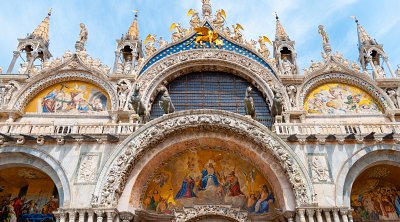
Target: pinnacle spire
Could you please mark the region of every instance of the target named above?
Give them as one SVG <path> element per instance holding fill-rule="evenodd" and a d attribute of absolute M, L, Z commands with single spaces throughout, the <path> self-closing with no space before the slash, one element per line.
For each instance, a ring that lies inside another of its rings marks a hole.
<path fill-rule="evenodd" d="M 128 36 L 132 39 L 134 40 L 139 38 L 138 19 L 137 21 L 138 15 L 138 10 L 134 10 L 133 12 L 135 13 L 135 17 L 133 21 L 128 30 L 127 35 Z"/>
<path fill-rule="evenodd" d="M 278 13 L 275 13 L 276 23 L 276 31 L 275 40 L 278 41 L 290 41 L 290 39 L 285 30 L 280 22 L 279 18 L 277 14 Z"/>
<path fill-rule="evenodd" d="M 212 7 L 211 6 L 210 0 L 201 0 L 202 2 L 202 11 L 203 17 L 207 18 L 211 18 L 212 11 Z"/>
<path fill-rule="evenodd" d="M 31 36 L 33 36 L 35 38 L 41 38 L 46 42 L 50 41 L 49 40 L 49 28 L 50 22 L 51 10 L 50 8 L 48 14 L 45 18 L 35 29 L 32 33 Z"/>
<path fill-rule="evenodd" d="M 363 25 L 359 24 L 358 19 L 354 16 L 352 16 L 353 20 L 354 18 L 357 25 L 358 39 L 359 43 L 359 47 L 364 44 L 371 44 L 373 45 L 377 43 L 369 36 L 369 35 L 362 26 Z"/>

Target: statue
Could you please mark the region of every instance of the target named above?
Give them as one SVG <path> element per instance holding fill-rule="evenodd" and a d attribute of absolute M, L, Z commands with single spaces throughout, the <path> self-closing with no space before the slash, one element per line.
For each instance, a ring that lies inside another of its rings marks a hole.
<path fill-rule="evenodd" d="M 8 105 L 8 104 L 10 101 L 14 93 L 17 88 L 14 84 L 15 83 L 9 83 L 5 85 L 3 92 L 3 96 L 2 105 Z"/>
<path fill-rule="evenodd" d="M 4 73 L 3 72 L 3 68 L 1 66 L 0 68 L 0 74 Z"/>
<path fill-rule="evenodd" d="M 244 30 L 242 26 L 241 25 L 237 23 L 236 25 L 232 25 L 233 29 L 234 35 L 232 38 L 233 40 L 238 42 L 241 43 L 243 42 L 243 36 L 241 32 L 241 30 Z"/>
<path fill-rule="evenodd" d="M 196 28 L 200 26 L 201 25 L 201 21 L 200 20 L 199 14 L 196 10 L 192 9 L 190 9 L 187 14 L 187 16 L 193 15 L 192 16 L 190 20 L 190 25 L 193 27 L 191 28 Z"/>
<path fill-rule="evenodd" d="M 20 68 L 18 69 L 18 73 L 21 74 L 25 74 L 27 71 L 28 62 L 24 62 L 20 64 Z"/>
<path fill-rule="evenodd" d="M 167 44 L 168 46 L 168 43 L 165 39 L 164 41 L 162 37 L 160 37 L 158 41 L 159 48 L 162 48 L 166 46 Z"/>
<path fill-rule="evenodd" d="M 399 106 L 400 94 L 399 90 L 400 88 L 396 89 L 398 90 L 393 89 L 389 89 L 388 88 L 387 93 L 389 97 L 393 103 L 396 109 L 399 109 L 400 108 Z"/>
<path fill-rule="evenodd" d="M 82 23 L 80 23 L 80 27 L 81 29 L 79 38 L 79 42 L 82 44 L 83 48 L 86 43 L 88 38 L 88 31 L 84 24 Z"/>
<path fill-rule="evenodd" d="M 254 103 L 253 97 L 251 95 L 252 91 L 252 87 L 250 86 L 248 86 L 246 90 L 244 101 L 246 115 L 248 115 L 252 117 L 254 120 L 256 117 L 256 113 Z"/>
<path fill-rule="evenodd" d="M 270 44 L 270 40 L 265 36 L 260 36 L 258 40 L 260 48 L 259 47 L 258 51 L 264 58 L 268 58 L 270 54 L 270 52 L 267 47 L 266 44 L 266 42 L 269 42 Z"/>
<path fill-rule="evenodd" d="M 145 46 L 145 53 L 147 57 L 151 56 L 153 54 L 157 51 L 156 47 L 154 45 L 156 41 L 156 37 L 155 33 L 154 35 L 149 34 L 146 38 L 144 42 Z"/>
<path fill-rule="evenodd" d="M 183 29 L 181 28 L 181 24 L 179 23 L 173 23 L 170 28 L 170 32 L 173 32 L 171 31 L 175 30 L 172 34 L 171 40 L 173 41 L 171 42 L 176 42 L 183 38 L 183 37 L 185 33 Z"/>
<path fill-rule="evenodd" d="M 226 37 L 230 37 L 231 35 L 231 31 L 229 27 L 225 27 L 224 29 L 223 27 L 223 32 Z"/>
<path fill-rule="evenodd" d="M 202 4 L 210 4 L 210 0 L 201 0 L 202 2 Z"/>
<path fill-rule="evenodd" d="M 280 92 L 275 92 L 271 109 L 271 113 L 275 119 L 276 116 L 281 116 L 283 111 L 283 100 L 282 96 Z"/>
<path fill-rule="evenodd" d="M 293 75 L 294 65 L 286 58 L 284 58 L 282 62 L 283 72 L 284 75 Z"/>
<path fill-rule="evenodd" d="M 290 102 L 292 107 L 296 107 L 296 96 L 297 90 L 296 86 L 292 85 L 288 85 L 286 89 L 289 97 Z"/>
<path fill-rule="evenodd" d="M 324 26 L 322 25 L 320 25 L 318 26 L 319 30 L 319 34 L 321 35 L 324 46 L 326 44 L 329 44 L 329 38 L 325 30 L 324 31 Z"/>
<path fill-rule="evenodd" d="M 386 78 L 384 69 L 383 68 L 381 65 L 379 65 L 377 61 L 375 61 L 373 62 L 376 70 L 376 78 Z"/>
<path fill-rule="evenodd" d="M 218 33 L 215 32 L 211 30 L 207 27 L 197 27 L 199 28 L 195 28 L 195 30 L 197 33 L 197 37 L 188 43 L 186 44 L 188 45 L 192 44 L 194 41 L 197 48 L 200 44 L 201 47 L 205 47 L 204 42 L 209 42 L 210 46 L 210 47 L 214 47 L 214 43 L 218 40 Z"/>
<path fill-rule="evenodd" d="M 216 16 L 215 20 L 213 20 L 213 23 L 216 28 L 219 29 L 224 25 L 226 18 L 226 14 L 224 10 L 222 9 L 221 9 L 217 11 L 215 16 Z"/>
<path fill-rule="evenodd" d="M 174 112 L 175 110 L 174 106 L 171 100 L 171 98 L 166 87 L 164 85 L 161 90 L 162 93 L 163 91 L 163 95 L 162 95 L 160 100 L 159 103 L 160 108 L 164 111 L 164 114 L 169 114 Z"/>
<path fill-rule="evenodd" d="M 144 115 L 146 110 L 144 105 L 141 100 L 140 92 L 140 88 L 137 83 L 134 86 L 132 94 L 130 98 L 129 105 L 129 109 L 135 111 L 135 113 L 139 115 L 139 116 L 143 116 Z"/>
<path fill-rule="evenodd" d="M 128 83 L 124 80 L 120 80 L 117 84 L 117 88 L 118 102 L 118 107 L 121 111 L 122 110 L 125 108 L 125 103 L 126 105 L 127 98 L 129 91 L 130 88 Z"/>
<path fill-rule="evenodd" d="M 351 66 L 355 72 L 359 73 L 361 69 L 359 65 L 358 65 L 356 61 L 352 61 L 354 62 L 351 64 Z"/>

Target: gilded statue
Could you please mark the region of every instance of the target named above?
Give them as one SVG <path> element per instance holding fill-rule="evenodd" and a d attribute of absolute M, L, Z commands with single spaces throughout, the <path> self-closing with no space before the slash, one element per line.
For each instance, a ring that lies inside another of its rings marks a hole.
<path fill-rule="evenodd" d="M 194 28 L 200 27 L 201 23 L 200 19 L 199 14 L 196 10 L 192 9 L 190 9 L 187 14 L 187 16 L 192 16 L 190 20 L 190 25 Z"/>
<path fill-rule="evenodd" d="M 145 46 L 145 53 L 147 57 L 151 56 L 153 54 L 157 51 L 156 47 L 154 46 L 157 40 L 156 41 L 156 37 L 155 33 L 154 35 L 149 34 L 146 38 L 144 42 Z"/>
<path fill-rule="evenodd" d="M 215 20 L 213 20 L 213 23 L 216 28 L 219 29 L 224 25 L 226 18 L 226 12 L 222 9 L 221 9 L 217 11 L 215 16 L 216 16 Z"/>
<path fill-rule="evenodd" d="M 207 27 L 197 27 L 199 28 L 195 28 L 196 34 L 197 32 L 197 37 L 187 44 L 188 45 L 189 45 L 193 42 L 195 42 L 196 47 L 200 46 L 202 47 L 206 46 L 204 44 L 204 42 L 209 42 L 211 47 L 214 47 L 214 42 L 215 44 L 218 39 L 218 33 L 215 32 L 211 30 Z"/>
<path fill-rule="evenodd" d="M 320 25 L 318 26 L 319 30 L 319 34 L 321 35 L 324 46 L 326 44 L 329 44 L 329 38 L 325 30 L 324 31 L 324 26 L 322 25 Z"/>
<path fill-rule="evenodd" d="M 81 29 L 79 38 L 79 42 L 84 46 L 86 44 L 88 37 L 88 31 L 84 24 L 82 23 L 80 23 L 80 29 Z"/>
<path fill-rule="evenodd" d="M 260 36 L 258 41 L 260 46 L 260 49 L 259 47 L 258 51 L 264 58 L 268 58 L 270 54 L 270 52 L 267 47 L 266 44 L 267 43 L 271 44 L 271 41 L 265 36 Z"/>
<path fill-rule="evenodd" d="M 233 30 L 234 34 L 235 35 L 231 38 L 234 40 L 240 43 L 244 42 L 243 41 L 243 36 L 241 32 L 241 30 L 244 30 L 242 26 L 238 23 L 236 25 L 232 25 Z"/>

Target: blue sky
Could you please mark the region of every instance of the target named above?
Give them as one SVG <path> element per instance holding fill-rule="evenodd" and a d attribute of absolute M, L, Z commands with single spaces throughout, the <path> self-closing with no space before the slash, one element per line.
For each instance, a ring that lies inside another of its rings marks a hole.
<path fill-rule="evenodd" d="M 189 8 L 194 8 L 201 12 L 201 0 L 15 0 L 11 1 L 1 0 L 0 5 L 0 26 L 2 30 L 0 45 L 0 65 L 6 70 L 11 60 L 13 51 L 17 45 L 17 38 L 25 37 L 27 33 L 31 33 L 46 15 L 49 8 L 53 8 L 50 29 L 50 50 L 54 57 L 60 57 L 68 49 L 72 51 L 79 34 L 79 22 L 85 23 L 89 31 L 87 50 L 94 58 L 99 58 L 111 67 L 114 60 L 115 40 L 127 31 L 133 19 L 133 9 L 139 10 L 139 27 L 142 40 L 150 33 L 170 39 L 169 26 L 174 22 L 181 22 L 183 26 L 189 26 L 189 18 L 185 16 Z M 370 35 L 383 45 L 393 69 L 400 63 L 400 49 L 399 45 L 400 33 L 400 0 L 394 0 L 278 0 L 211 0 L 214 12 L 222 7 L 227 13 L 227 21 L 228 25 L 239 23 L 245 28 L 244 34 L 247 40 L 257 39 L 259 35 L 266 35 L 272 40 L 275 35 L 275 20 L 272 12 L 278 12 L 281 21 L 291 39 L 296 41 L 296 46 L 299 64 L 301 69 L 309 66 L 311 60 L 321 60 L 322 43 L 318 31 L 318 25 L 323 24 L 329 36 L 333 51 L 339 51 L 352 62 L 358 58 L 356 25 L 350 16 L 355 14 L 361 23 Z"/>

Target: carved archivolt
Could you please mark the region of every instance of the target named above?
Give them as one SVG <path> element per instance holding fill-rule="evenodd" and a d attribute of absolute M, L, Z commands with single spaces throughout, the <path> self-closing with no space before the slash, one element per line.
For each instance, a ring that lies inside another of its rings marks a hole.
<path fill-rule="evenodd" d="M 185 222 L 198 217 L 214 215 L 221 216 L 233 219 L 239 222 L 245 222 L 249 221 L 248 217 L 248 213 L 245 211 L 241 211 L 240 209 L 232 208 L 228 206 L 218 205 L 198 205 L 200 206 L 195 206 L 192 208 L 184 208 L 183 211 L 174 213 L 175 219 L 174 217 L 173 222 Z"/>
<path fill-rule="evenodd" d="M 144 102 L 148 106 L 151 102 L 154 92 L 165 79 L 170 80 L 184 74 L 182 70 L 194 67 L 198 68 L 203 67 L 205 72 L 207 71 L 207 67 L 221 71 L 225 68 L 227 72 L 236 71 L 232 74 L 240 75 L 251 82 L 258 86 L 260 91 L 264 93 L 266 98 L 272 101 L 273 95 L 272 89 L 279 91 L 284 88 L 282 84 L 275 76 L 271 70 L 266 68 L 255 60 L 233 52 L 219 49 L 195 49 L 197 50 L 184 51 L 164 58 L 151 66 L 138 78 L 138 82 L 141 87 Z M 282 94 L 286 95 L 283 89 Z M 284 99 L 288 102 L 288 97 Z M 278 72 L 274 69 L 273 69 L 276 74 Z"/>
<path fill-rule="evenodd" d="M 96 192 L 98 196 L 97 201 L 93 204 L 105 206 L 116 206 L 119 199 L 125 187 L 128 178 L 134 165 L 148 152 L 158 143 L 173 133 L 196 127 L 211 127 L 214 129 L 222 129 L 230 131 L 235 134 L 248 138 L 260 147 L 263 151 L 271 153 L 277 160 L 286 172 L 289 181 L 292 185 L 296 200 L 298 206 L 307 204 L 311 204 L 313 195 L 313 187 L 303 165 L 297 158 L 295 153 L 276 136 L 271 133 L 266 127 L 250 119 L 240 115 L 222 111 L 208 110 L 189 111 L 179 112 L 162 117 L 151 122 L 142 127 L 126 140 L 116 152 L 107 164 L 97 185 Z"/>
<path fill-rule="evenodd" d="M 34 96 L 41 91 L 50 86 L 57 83 L 67 81 L 75 80 L 79 80 L 92 83 L 98 86 L 106 91 L 110 98 L 111 102 L 112 109 L 117 109 L 117 97 L 115 93 L 116 91 L 111 84 L 108 83 L 104 80 L 91 74 L 85 72 L 75 71 L 73 72 L 57 73 L 50 75 L 31 84 L 24 86 L 15 97 L 16 99 L 13 105 L 13 109 L 23 111 L 25 107 Z"/>

